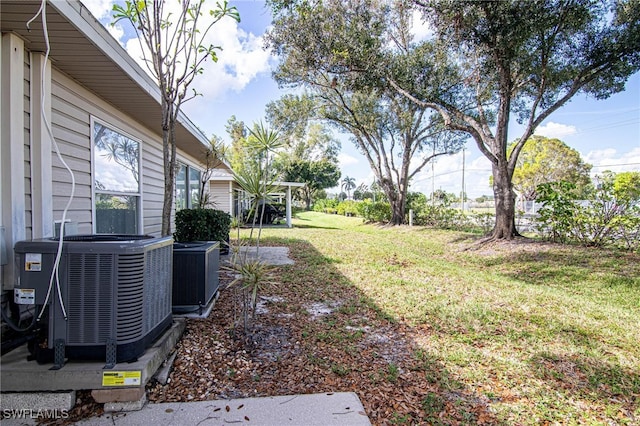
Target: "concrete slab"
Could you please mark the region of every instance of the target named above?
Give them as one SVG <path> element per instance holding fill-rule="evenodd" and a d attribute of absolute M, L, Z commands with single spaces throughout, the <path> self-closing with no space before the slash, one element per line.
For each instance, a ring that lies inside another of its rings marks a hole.
<path fill-rule="evenodd" d="M 314 394 L 241 399 L 205 401 L 200 402 L 148 404 L 140 411 L 106 414 L 98 418 L 87 419 L 75 424 L 87 426 L 104 426 L 108 425 L 145 426 L 154 424 L 170 426 L 220 424 L 242 424 L 267 426 L 274 425 L 337 426 L 367 426 L 371 424 L 356 393 L 324 393 Z"/>
<path fill-rule="evenodd" d="M 143 393 L 141 397 L 137 401 L 119 402 L 108 402 L 104 404 L 103 408 L 106 413 L 134 412 L 143 409 L 147 401 L 146 393 Z"/>
<path fill-rule="evenodd" d="M 76 391 L 66 391 L 62 392 L 47 392 L 19 393 L 4 393 L 0 394 L 0 411 L 11 410 L 15 411 L 22 410 L 46 410 L 50 411 L 57 410 L 71 410 L 75 404 L 76 400 Z"/>
<path fill-rule="evenodd" d="M 60 370 L 50 370 L 52 364 L 39 364 L 35 361 L 27 361 L 28 351 L 26 345 L 16 349 L 4 355 L 0 360 L 2 379 L 0 383 L 0 392 L 31 392 L 94 389 L 114 389 L 110 386 L 103 386 L 103 372 L 140 372 L 140 382 L 130 387 L 144 387 L 173 349 L 180 338 L 186 326 L 185 319 L 175 319 L 172 325 L 137 361 L 129 363 L 119 363 L 111 370 L 103 370 L 104 362 L 75 361 L 68 361 Z"/>
<path fill-rule="evenodd" d="M 290 265 L 296 263 L 289 256 L 289 247 L 260 247 L 257 252 L 256 247 L 244 247 L 244 246 L 239 249 L 241 255 L 246 253 L 248 258 L 258 258 L 268 264 L 277 266 L 282 265 Z M 231 256 L 221 256 L 221 262 L 228 260 Z"/>
<path fill-rule="evenodd" d="M 215 295 L 214 295 L 209 303 L 201 309 L 197 307 L 189 308 L 192 311 L 188 312 L 180 312 L 180 309 L 175 309 L 172 314 L 173 318 L 198 318 L 203 319 L 208 318 L 216 303 L 220 295 L 220 291 L 216 291 Z"/>

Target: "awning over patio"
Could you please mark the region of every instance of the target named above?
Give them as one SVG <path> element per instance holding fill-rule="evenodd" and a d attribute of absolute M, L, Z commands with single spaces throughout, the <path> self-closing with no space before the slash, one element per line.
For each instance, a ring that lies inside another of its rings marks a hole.
<path fill-rule="evenodd" d="M 292 227 L 292 188 L 300 188 L 305 186 L 305 183 L 293 182 L 276 181 L 270 184 L 271 190 L 269 195 L 280 195 L 285 197 L 285 213 L 286 223 L 287 227 Z M 284 193 L 277 192 L 282 190 Z M 242 191 L 239 187 L 238 191 Z"/>

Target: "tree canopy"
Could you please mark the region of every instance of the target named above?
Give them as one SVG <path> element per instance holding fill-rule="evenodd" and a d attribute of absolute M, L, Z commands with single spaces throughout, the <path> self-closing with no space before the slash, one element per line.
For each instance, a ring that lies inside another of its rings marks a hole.
<path fill-rule="evenodd" d="M 473 138 L 480 151 L 491 161 L 496 214 L 492 238 L 512 238 L 518 234 L 515 228 L 515 199 L 512 178 L 520 152 L 538 125 L 578 93 L 587 93 L 600 100 L 624 89 L 628 77 L 640 69 L 640 1 L 593 0 L 576 2 L 560 0 L 530 1 L 509 0 L 492 2 L 423 0 L 388 2 L 357 0 L 346 2 L 335 0 L 270 0 L 276 18 L 268 41 L 283 58 L 283 63 L 276 75 L 283 84 L 316 82 L 326 88 L 338 86 L 354 91 L 387 90 L 391 87 L 419 106 L 437 111 L 447 128 L 463 132 Z M 403 29 L 410 28 L 408 17 L 412 10 L 418 10 L 433 31 L 433 37 L 413 42 Z M 513 116 L 525 127 L 517 137 L 511 155 L 507 155 L 510 120 Z M 303 78 L 295 70 L 306 70 Z"/>
<path fill-rule="evenodd" d="M 536 187 L 541 184 L 558 181 L 567 181 L 575 184 L 578 192 L 585 193 L 585 188 L 591 183 L 590 174 L 592 166 L 583 162 L 579 152 L 573 149 L 558 139 L 551 139 L 540 136 L 533 136 L 526 143 L 520 153 L 513 176 L 513 183 L 515 190 L 519 192 L 525 200 L 532 201 L 536 199 Z M 512 142 L 508 148 L 509 156 L 518 142 Z"/>
<path fill-rule="evenodd" d="M 306 95 L 317 105 L 312 109 L 318 118 L 327 121 L 340 131 L 351 136 L 352 142 L 365 157 L 392 206 L 392 224 L 402 224 L 405 219 L 406 197 L 410 181 L 435 156 L 454 153 L 461 148 L 462 140 L 457 134 L 444 130 L 442 120 L 424 107 L 415 104 L 389 86 L 379 84 L 377 72 L 386 72 L 400 81 L 406 81 L 405 71 L 399 64 L 412 60 L 409 56 L 411 37 L 405 25 L 390 25 L 408 22 L 408 10 L 392 10 L 398 21 L 389 21 L 384 14 L 389 11 L 374 7 L 379 3 L 366 1 L 346 3 L 334 0 L 323 2 L 300 2 L 278 5 L 273 29 L 266 38 L 283 60 L 274 76 L 281 85 L 295 85 L 307 89 Z M 359 54 L 356 60 L 368 69 L 378 69 L 375 73 L 349 69 L 341 64 L 345 58 Z M 383 49 L 386 33 L 398 54 L 390 61 Z M 384 65 L 395 65 L 389 68 L 378 68 L 375 64 Z M 360 49 L 355 45 L 369 47 Z"/>
<path fill-rule="evenodd" d="M 333 187 L 338 184 L 340 176 L 340 171 L 336 164 L 326 160 L 312 161 L 299 159 L 287 163 L 283 171 L 283 177 L 284 181 L 305 183 L 305 187 L 300 189 L 300 197 L 305 203 L 307 209 L 310 208 L 314 194 L 324 189 Z"/>

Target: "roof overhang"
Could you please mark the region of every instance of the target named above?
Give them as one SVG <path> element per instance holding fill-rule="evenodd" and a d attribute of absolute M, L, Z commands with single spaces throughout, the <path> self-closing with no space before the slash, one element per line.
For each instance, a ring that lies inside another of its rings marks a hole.
<path fill-rule="evenodd" d="M 281 187 L 291 187 L 289 188 L 295 187 L 299 188 L 300 187 L 304 187 L 306 183 L 293 182 L 277 181 L 272 183 L 272 186 Z"/>
<path fill-rule="evenodd" d="M 157 134 L 162 135 L 161 120 L 161 95 L 157 83 L 134 60 L 82 3 L 75 0 L 47 1 L 46 20 L 50 45 L 50 59 L 55 67 L 97 95 Z M 29 0 L 0 0 L 0 29 L 3 33 L 12 31 L 23 39 L 28 50 L 36 52 L 45 52 L 46 48 L 42 20 L 39 18 L 33 21 L 28 30 L 26 24 L 37 12 L 42 2 Z M 209 145 L 208 139 L 182 112 L 178 118 L 176 129 L 177 146 L 187 154 L 200 158 Z"/>

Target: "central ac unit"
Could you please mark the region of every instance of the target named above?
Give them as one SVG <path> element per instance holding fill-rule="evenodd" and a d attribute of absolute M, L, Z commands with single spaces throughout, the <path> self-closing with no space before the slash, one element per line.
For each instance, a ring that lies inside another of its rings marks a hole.
<path fill-rule="evenodd" d="M 33 298 L 32 303 L 48 310 L 43 317 L 48 323 L 48 347 L 54 350 L 56 367 L 61 368 L 65 357 L 77 359 L 106 359 L 107 365 L 134 360 L 171 324 L 172 237 L 155 238 L 147 235 L 100 235 L 65 235 L 59 269 L 60 294 L 55 283 L 51 286 L 51 276 L 59 244 L 57 239 L 46 239 L 18 242 L 15 246 L 16 267 L 19 272 L 14 291 Z"/>

